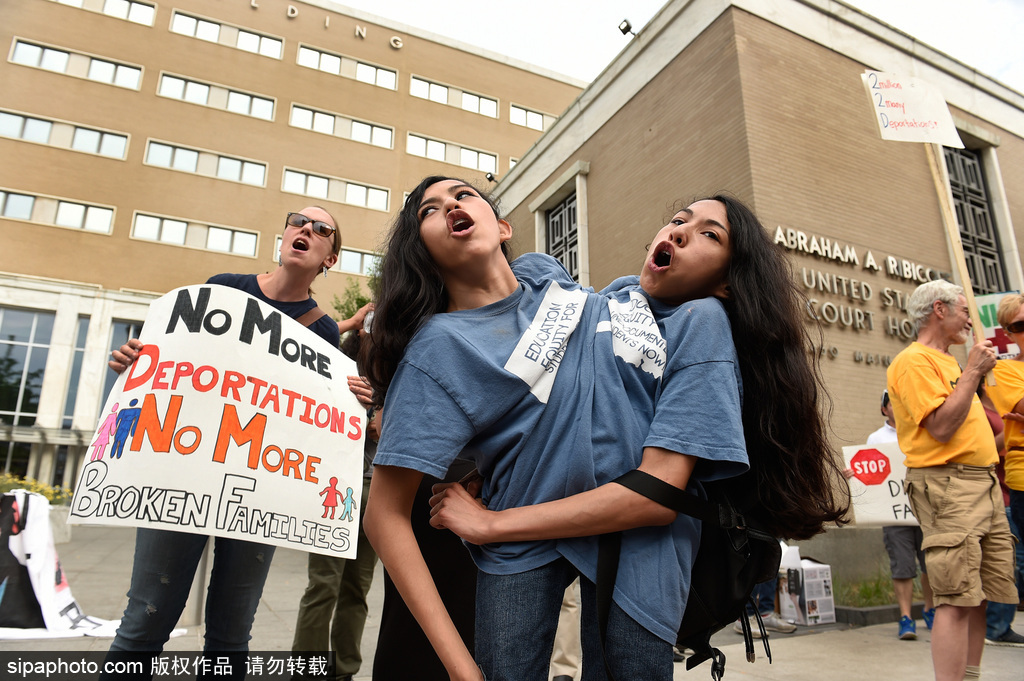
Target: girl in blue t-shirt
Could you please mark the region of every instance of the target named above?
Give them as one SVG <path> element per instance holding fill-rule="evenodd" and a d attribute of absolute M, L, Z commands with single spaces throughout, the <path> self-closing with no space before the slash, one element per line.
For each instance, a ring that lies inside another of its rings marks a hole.
<path fill-rule="evenodd" d="M 844 510 L 832 497 L 829 475 L 833 465 L 817 406 L 819 383 L 807 356 L 798 298 L 783 254 L 769 239 L 755 217 L 736 200 L 720 196 L 685 207 L 661 232 L 650 251 L 639 281 L 645 292 L 665 303 L 674 304 L 712 295 L 724 300 L 738 346 L 749 349 L 740 362 L 743 385 L 752 399 L 741 418 L 748 449 L 759 453 L 750 478 L 752 492 L 772 511 L 779 536 L 806 537 L 820 531 L 823 523 L 839 519 Z M 529 285 L 517 283 L 505 249 L 512 230 L 485 196 L 461 181 L 432 176 L 411 193 L 395 225 L 383 265 L 368 375 L 382 402 L 390 386 L 401 403 L 408 400 L 401 386 L 413 370 L 431 374 L 413 383 L 429 391 L 432 382 L 445 384 L 442 396 L 451 406 L 455 430 L 514 391 L 515 382 L 470 394 L 448 388 L 444 371 L 401 364 L 412 338 L 431 320 L 429 338 L 445 339 L 435 329 L 446 324 L 443 313 L 482 308 L 497 315 L 529 293 Z M 375 475 L 365 522 L 369 537 L 452 678 L 482 678 L 473 660 L 452 626 L 408 530 L 410 501 L 421 476 L 417 457 L 439 440 L 434 431 L 447 426 L 424 399 L 425 420 L 403 407 L 400 419 L 389 417 L 389 401 L 381 444 L 384 451 Z M 538 540 L 593 535 L 611 531 L 673 523 L 677 514 L 620 486 L 606 484 L 566 499 L 493 513 L 484 510 L 461 489 L 447 490 L 434 512 L 434 526 L 452 528 L 473 542 Z M 648 678 L 671 678 L 671 641 L 656 637 L 648 646 L 622 646 L 612 653 L 612 667 Z M 679 451 L 647 446 L 638 467 L 676 486 L 685 488 L 698 459 Z M 502 475 L 517 462 L 481 450 L 496 441 L 516 447 L 496 437 L 504 422 L 501 418 L 466 439 L 470 456 L 491 456 L 483 476 Z M 586 353 L 569 341 L 551 356 L 563 362 L 562 370 L 545 390 L 532 389 L 521 401 L 565 393 L 565 382 L 576 380 L 586 394 L 585 361 L 578 363 L 579 376 L 563 372 L 574 351 L 584 360 Z M 556 439 L 540 440 L 560 462 L 559 473 L 572 477 L 574 437 L 568 436 L 560 446 Z M 515 668 L 522 660 L 491 660 L 487 678 L 530 678 L 537 670 Z M 477 630 L 477 649 L 510 632 L 491 620 Z M 588 314 L 601 305 L 590 294 L 575 334 L 596 332 Z M 538 624 L 554 633 L 551 623 L 522 622 L 514 611 L 508 621 L 521 631 Z M 523 642 L 524 656 L 547 662 L 544 650 Z M 632 664 L 647 657 L 655 660 L 639 673 Z M 531 470 L 542 486 L 547 468 Z M 522 436 L 536 437 L 532 420 Z M 519 417 L 519 402 L 507 410 Z M 588 430 L 576 434 L 589 439 Z"/>

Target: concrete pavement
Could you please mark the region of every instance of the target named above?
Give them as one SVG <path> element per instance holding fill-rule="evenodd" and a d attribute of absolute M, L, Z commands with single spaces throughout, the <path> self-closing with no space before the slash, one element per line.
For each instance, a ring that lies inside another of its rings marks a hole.
<path fill-rule="evenodd" d="M 873 680 L 924 681 L 931 680 L 930 634 L 919 620 L 918 641 L 898 641 L 895 623 L 855 628 L 843 624 L 801 628 L 793 635 L 776 634 L 771 638 L 773 661 L 769 666 L 760 643 L 756 643 L 757 662 L 749 665 L 744 659 L 742 638 L 728 629 L 718 634 L 713 641 L 727 656 L 726 680 L 849 681 Z M 75 525 L 70 542 L 56 546 L 72 592 L 85 614 L 104 619 L 118 620 L 125 605 L 134 545 L 134 529 Z M 299 600 L 306 584 L 306 553 L 278 548 L 254 625 L 251 650 L 282 651 L 290 650 Z M 1024 681 L 1024 648 L 987 646 L 982 661 L 983 679 L 990 681 Z M 106 651 L 110 638 L 82 638 L 66 639 L 0 640 L 0 651 Z M 371 678 L 373 653 L 377 636 L 383 591 L 379 574 L 370 595 L 370 611 L 363 639 L 364 666 L 355 679 L 365 681 Z M 188 626 L 186 635 L 171 639 L 166 649 L 170 651 L 201 651 L 203 627 Z M 688 673 L 684 664 L 676 664 L 675 681 L 705 680 L 711 677 L 707 662 Z M 1024 633 L 1024 619 L 1019 612 L 1014 629 Z M 194 611 L 191 602 L 186 608 L 186 616 Z"/>

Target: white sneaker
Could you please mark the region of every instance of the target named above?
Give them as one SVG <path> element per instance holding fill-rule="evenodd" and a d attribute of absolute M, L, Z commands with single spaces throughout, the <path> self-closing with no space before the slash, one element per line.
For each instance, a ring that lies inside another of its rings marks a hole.
<path fill-rule="evenodd" d="M 773 631 L 781 633 L 792 633 L 796 631 L 797 627 L 793 624 L 780 618 L 776 613 L 772 612 L 767 615 L 763 615 L 762 619 L 765 629 L 769 631 Z M 752 629 L 756 628 L 756 620 L 752 619 L 751 623 Z"/>

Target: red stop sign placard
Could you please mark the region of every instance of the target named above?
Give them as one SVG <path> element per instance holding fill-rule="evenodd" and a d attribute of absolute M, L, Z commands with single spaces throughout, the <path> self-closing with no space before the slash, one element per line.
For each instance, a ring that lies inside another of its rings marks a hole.
<path fill-rule="evenodd" d="M 875 485 L 883 483 L 892 470 L 888 457 L 877 449 L 864 449 L 859 451 L 851 458 L 850 465 L 855 477 L 866 485 Z"/>

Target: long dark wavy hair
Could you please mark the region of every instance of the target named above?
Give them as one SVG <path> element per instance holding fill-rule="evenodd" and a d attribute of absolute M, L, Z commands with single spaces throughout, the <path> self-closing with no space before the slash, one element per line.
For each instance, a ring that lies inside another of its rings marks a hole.
<path fill-rule="evenodd" d="M 742 420 L 751 469 L 746 481 L 750 492 L 765 509 L 763 528 L 780 538 L 806 539 L 823 531 L 825 523 L 843 524 L 850 505 L 849 494 L 836 453 L 828 442 L 825 416 L 831 409 L 806 324 L 805 299 L 797 287 L 786 256 L 748 207 L 730 195 L 719 194 L 706 198 L 724 204 L 730 228 L 731 255 L 728 278 L 730 294 L 723 302 L 729 316 L 743 382 Z"/>
<path fill-rule="evenodd" d="M 363 343 L 362 365 L 366 376 L 374 390 L 374 400 L 382 405 L 390 383 L 412 337 L 431 316 L 447 309 L 449 301 L 441 274 L 421 238 L 418 209 L 428 188 L 439 182 L 453 180 L 474 186 L 464 180 L 446 176 L 428 176 L 408 196 L 393 223 L 387 238 L 380 271 L 372 329 L 368 342 Z M 502 218 L 497 202 L 486 193 L 473 187 L 490 206 L 497 220 Z M 506 260 L 510 258 L 509 242 L 502 242 L 501 248 Z"/>

